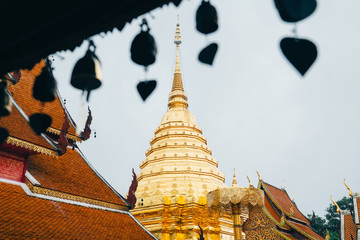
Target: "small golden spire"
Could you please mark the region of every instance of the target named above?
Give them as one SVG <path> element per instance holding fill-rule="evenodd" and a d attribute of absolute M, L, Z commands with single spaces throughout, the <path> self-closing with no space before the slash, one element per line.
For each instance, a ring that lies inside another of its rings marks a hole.
<path fill-rule="evenodd" d="M 182 41 L 181 40 L 180 28 L 179 19 L 176 26 L 176 29 L 174 41 L 175 44 L 177 49 L 176 56 L 175 68 L 173 81 L 172 88 L 169 98 L 168 106 L 169 108 L 176 107 L 187 108 L 188 106 L 187 98 L 185 93 L 184 90 L 181 72 L 180 66 L 179 47 Z"/>
<path fill-rule="evenodd" d="M 235 173 L 235 168 L 234 171 L 233 176 L 232 187 L 238 187 Z"/>
<path fill-rule="evenodd" d="M 330 235 L 328 230 L 326 228 L 326 235 L 325 240 L 330 240 Z"/>
<path fill-rule="evenodd" d="M 349 196 L 352 197 L 352 191 L 348 185 L 346 184 L 345 179 L 344 177 L 344 184 L 349 191 Z"/>
<path fill-rule="evenodd" d="M 257 169 L 256 171 L 258 176 L 258 180 L 261 181 L 262 181 L 262 179 Z"/>
<path fill-rule="evenodd" d="M 249 183 L 249 187 L 255 188 L 254 187 L 251 182 L 248 176 L 247 175 L 247 179 Z"/>
<path fill-rule="evenodd" d="M 286 180 L 284 178 L 284 184 L 282 189 L 285 190 L 286 184 Z"/>
<path fill-rule="evenodd" d="M 332 199 L 332 194 L 330 198 L 330 199 L 336 207 L 338 209 L 336 210 L 339 214 L 341 210 L 336 202 Z"/>

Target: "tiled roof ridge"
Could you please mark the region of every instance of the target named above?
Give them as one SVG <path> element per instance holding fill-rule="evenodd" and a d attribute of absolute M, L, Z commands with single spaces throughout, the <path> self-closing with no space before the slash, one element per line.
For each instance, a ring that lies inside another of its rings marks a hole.
<path fill-rule="evenodd" d="M 125 213 L 129 213 L 129 211 L 125 211 L 123 210 L 110 208 L 92 204 L 88 203 L 80 202 L 68 199 L 58 198 L 60 197 L 55 197 L 37 193 L 33 193 L 27 184 L 20 182 L 3 178 L 0 178 L 0 182 L 6 183 L 14 185 L 20 186 L 28 196 L 44 199 L 54 201 L 70 204 L 87 207 L 99 209 L 116 212 Z"/>
<path fill-rule="evenodd" d="M 107 187 L 109 187 L 109 189 L 115 193 L 115 195 L 119 197 L 129 208 L 130 210 L 130 205 L 123 196 L 112 187 L 101 175 L 90 163 L 86 158 L 79 148 L 76 148 L 76 150 L 79 154 L 80 156 L 84 161 L 97 176 L 103 182 L 104 182 Z"/>
<path fill-rule="evenodd" d="M 20 139 L 16 140 L 18 138 L 9 137 L 6 142 L 10 144 L 30 149 L 44 154 L 55 157 L 58 156 L 57 151 L 59 151 L 59 150 L 55 143 L 49 138 L 44 134 L 41 134 L 41 137 L 44 138 L 47 143 L 54 148 L 55 151 L 43 150 L 48 148 L 46 148 L 38 145 L 34 143 L 30 143 L 26 141 Z M 7 93 L 10 97 L 13 104 L 20 114 L 25 120 L 29 125 L 29 119 L 28 117 L 9 92 L 7 89 Z M 31 144 L 37 146 L 37 148 L 33 147 L 29 148 Z"/>
<path fill-rule="evenodd" d="M 27 185 L 31 192 L 35 194 L 40 194 L 42 195 L 56 197 L 62 199 L 66 199 L 90 204 L 94 205 L 101 206 L 113 209 L 117 209 L 121 210 L 128 211 L 128 207 L 120 204 L 115 203 L 97 199 L 86 197 L 64 192 L 59 190 L 52 189 L 45 187 L 40 186 L 36 186 L 31 183 L 30 179 L 26 179 L 28 180 Z"/>
<path fill-rule="evenodd" d="M 67 115 L 70 123 L 76 130 L 77 126 L 75 122 L 71 116 L 65 105 L 61 100 L 62 98 L 58 89 L 56 89 L 57 94 L 56 97 L 59 101 L 62 108 Z M 68 133 L 67 134 L 69 137 L 67 138 L 73 139 L 73 140 L 81 142 L 82 140 L 81 136 L 75 135 Z M 57 135 L 60 135 L 60 130 L 55 128 L 49 127 L 47 131 L 50 130 L 49 132 L 53 133 Z M 58 130 L 56 131 L 51 131 L 51 129 Z M 72 138 L 69 136 L 73 136 L 73 138 Z"/>
<path fill-rule="evenodd" d="M 311 239 L 316 240 L 323 239 L 325 238 L 323 238 L 315 232 L 312 228 L 307 225 L 302 225 L 305 227 L 309 229 L 314 232 L 317 236 L 317 237 L 311 235 L 307 233 L 295 225 L 296 224 L 301 224 L 299 223 L 292 223 L 291 219 L 285 219 L 285 223 L 289 225 L 289 226 L 303 235 Z"/>
<path fill-rule="evenodd" d="M 149 234 L 152 238 L 157 240 L 157 238 L 142 225 L 139 221 L 135 219 L 131 212 L 122 210 L 109 208 L 91 204 L 79 202 L 71 200 L 63 199 L 50 196 L 48 196 L 40 194 L 32 193 L 28 186 L 24 183 L 19 182 L 3 178 L 0 178 L 0 182 L 20 186 L 28 196 L 48 200 L 65 203 L 67 204 L 71 204 L 83 207 L 95 208 L 96 209 L 114 212 L 125 214 L 131 217 L 143 230 Z"/>
<path fill-rule="evenodd" d="M 298 208 L 295 202 L 292 201 L 287 192 L 285 189 L 281 189 L 277 187 L 267 183 L 262 180 L 260 181 L 259 182 L 259 186 L 261 186 L 265 189 L 264 190 L 268 195 L 273 202 L 274 200 L 275 205 L 283 212 L 289 217 L 306 224 L 307 226 L 308 224 L 309 223 L 301 219 L 297 218 L 293 216 L 291 216 L 291 214 L 284 210 L 284 209 L 279 203 L 276 199 L 267 188 L 266 185 L 268 185 L 281 191 L 285 193 L 289 199 L 294 205 L 300 214 L 306 219 L 307 219 Z"/>

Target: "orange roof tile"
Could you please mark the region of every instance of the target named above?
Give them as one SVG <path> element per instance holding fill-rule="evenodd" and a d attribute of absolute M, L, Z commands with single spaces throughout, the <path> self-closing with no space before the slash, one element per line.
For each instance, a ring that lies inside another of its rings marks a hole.
<path fill-rule="evenodd" d="M 268 191 L 267 192 L 271 195 L 270 198 L 273 198 L 278 204 L 286 213 L 290 213 L 290 209 L 292 204 L 292 202 L 290 198 L 285 190 L 282 190 L 267 183 L 263 182 L 263 183 L 265 187 Z M 307 223 L 308 225 L 310 224 L 308 219 L 302 214 L 296 206 L 296 204 L 295 203 L 293 208 L 294 212 L 294 216 L 293 217 L 303 221 Z"/>
<path fill-rule="evenodd" d="M 138 224 L 131 216 L 124 212 L 115 212 L 81 206 L 28 196 L 20 186 L 0 182 L 0 213 L 1 217 L 0 226 L 0 239 L 110 239 L 133 240 L 146 240 L 155 239 Z"/>
<path fill-rule="evenodd" d="M 52 146 L 41 136 L 36 134 L 31 128 L 28 122 L 20 113 L 15 106 L 13 106 L 12 111 L 9 116 L 3 117 L 0 118 L 0 126 L 6 128 L 8 131 L 11 137 L 25 141 L 29 143 L 32 143 L 37 145 L 48 149 L 55 150 L 53 146 Z"/>
<path fill-rule="evenodd" d="M 65 154 L 56 159 L 52 159 L 42 154 L 31 156 L 28 159 L 27 169 L 36 180 L 40 183 L 42 187 L 51 189 L 79 196 L 121 205 L 128 206 L 121 198 L 119 194 L 118 196 L 97 174 L 80 154 L 77 150 L 72 150 L 68 148 Z"/>
<path fill-rule="evenodd" d="M 288 222 L 290 226 L 293 225 L 297 228 L 314 238 L 320 240 L 324 240 L 324 238 L 319 235 L 308 226 L 301 224 L 293 222 L 291 222 L 287 221 L 287 224 Z"/>
<path fill-rule="evenodd" d="M 40 112 L 48 114 L 52 117 L 52 122 L 51 127 L 60 131 L 64 121 L 64 111 L 61 102 L 58 96 L 54 101 L 43 104 L 39 101 L 33 98 L 32 94 L 32 90 L 35 79 L 41 73 L 42 69 L 45 65 L 44 61 L 39 62 L 41 63 L 36 64 L 32 70 L 21 70 L 21 78 L 19 82 L 15 85 L 10 85 L 8 88 L 17 104 L 20 106 L 27 116 L 29 116 L 34 113 Z M 76 136 L 76 130 L 71 123 L 68 133 L 72 135 Z"/>
<path fill-rule="evenodd" d="M 264 206 L 266 209 L 271 215 L 278 223 L 281 221 L 281 216 L 278 215 L 278 214 L 269 201 L 267 196 L 265 196 L 264 201 Z"/>
<path fill-rule="evenodd" d="M 349 240 L 356 239 L 356 226 L 353 220 L 352 215 L 348 214 L 344 215 L 344 230 L 345 240 Z"/>

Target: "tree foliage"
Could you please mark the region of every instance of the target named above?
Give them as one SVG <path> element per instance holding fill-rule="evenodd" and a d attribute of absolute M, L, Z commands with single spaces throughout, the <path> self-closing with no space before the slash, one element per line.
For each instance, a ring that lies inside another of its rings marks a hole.
<path fill-rule="evenodd" d="M 318 216 L 313 212 L 313 214 L 309 214 L 307 215 L 310 221 L 310 224 L 314 231 L 318 233 L 320 236 L 325 237 L 326 235 L 326 228 L 329 232 L 330 236 L 330 240 L 336 240 L 340 239 L 340 214 L 336 212 L 337 208 L 334 204 L 330 204 L 328 208 L 326 208 L 326 211 L 325 218 Z M 353 202 L 351 197 L 344 197 L 336 202 L 339 206 L 341 210 L 348 210 L 353 211 Z"/>

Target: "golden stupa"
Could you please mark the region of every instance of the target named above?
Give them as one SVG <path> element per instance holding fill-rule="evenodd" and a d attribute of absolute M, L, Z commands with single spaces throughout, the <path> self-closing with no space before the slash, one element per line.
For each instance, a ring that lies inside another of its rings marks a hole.
<path fill-rule="evenodd" d="M 200 230 L 199 226 L 203 229 L 206 239 L 217 240 L 228 240 L 233 239 L 233 225 L 231 213 L 222 213 L 208 210 L 206 197 L 208 192 L 225 186 L 225 176 L 218 168 L 218 162 L 212 155 L 211 149 L 207 145 L 207 140 L 202 134 L 202 130 L 196 123 L 195 117 L 188 111 L 188 100 L 184 90 L 180 67 L 179 50 L 181 42 L 180 27 L 178 22 L 177 24 L 174 42 L 177 50 L 175 68 L 172 87 L 168 102 L 168 109 L 161 121 L 160 125 L 155 131 L 155 135 L 150 141 L 150 148 L 145 152 L 146 158 L 140 165 L 141 171 L 137 178 L 138 186 L 136 193 L 137 201 L 136 206 L 132 211 L 133 215 L 150 231 L 158 238 L 164 240 L 198 239 Z"/>

